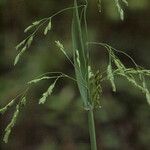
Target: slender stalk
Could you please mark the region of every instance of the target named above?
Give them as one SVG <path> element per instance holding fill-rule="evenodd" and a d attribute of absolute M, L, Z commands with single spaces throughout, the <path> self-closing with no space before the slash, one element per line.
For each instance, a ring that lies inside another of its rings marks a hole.
<path fill-rule="evenodd" d="M 95 126 L 94 117 L 93 110 L 89 110 L 88 113 L 88 120 L 89 128 L 90 136 L 91 146 L 91 150 L 97 150 L 97 144 L 96 139 Z"/>

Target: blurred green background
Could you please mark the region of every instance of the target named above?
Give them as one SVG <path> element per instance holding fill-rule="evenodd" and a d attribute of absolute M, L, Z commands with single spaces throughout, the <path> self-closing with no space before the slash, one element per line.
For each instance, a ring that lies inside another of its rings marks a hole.
<path fill-rule="evenodd" d="M 26 82 L 43 73 L 49 71 L 61 71 L 73 75 L 74 71 L 72 67 L 54 45 L 54 40 L 61 40 L 68 49 L 68 52 L 71 56 L 71 21 L 72 13 L 69 11 L 55 18 L 52 23 L 52 30 L 46 37 L 39 33 L 31 47 L 26 53 L 16 67 L 12 67 L 14 58 L 17 53 L 14 47 L 19 42 L 26 36 L 23 32 L 24 28 L 31 24 L 32 22 L 51 15 L 61 9 L 67 7 L 72 6 L 73 0 L 31 0 L 0 0 L 0 15 L 1 19 L 0 24 L 0 108 L 6 104 L 22 90 Z M 90 150 L 89 143 L 89 137 L 86 112 L 83 110 L 78 91 L 75 84 L 67 80 L 63 80 L 58 84 L 53 96 L 49 97 L 45 105 L 38 105 L 38 100 L 51 82 L 42 82 L 33 87 L 28 94 L 28 101 L 26 106 L 22 111 L 15 127 L 13 130 L 8 144 L 4 144 L 2 141 L 4 130 L 11 118 L 14 108 L 10 109 L 6 114 L 0 117 L 0 149 L 5 150 Z M 98 149 L 107 150 L 150 150 L 150 108 L 147 103 L 145 97 L 132 87 L 123 79 L 118 79 L 117 88 L 117 93 L 113 93 L 109 84 L 104 86 L 102 101 L 102 108 L 95 112 L 97 135 Z M 97 9 L 96 0 L 90 0 L 88 15 L 89 34 L 92 41 L 106 42 L 116 48 L 124 51 L 131 55 L 138 64 L 150 70 L 150 51 L 150 0 L 129 0 L 129 7 L 125 9 L 125 21 L 120 21 L 116 8 L 112 0 L 102 0 L 102 11 L 100 14 Z M 107 56 L 103 48 L 91 47 L 93 63 L 97 69 L 101 69 L 106 63 Z M 122 57 L 123 62 L 128 66 L 132 66 L 130 61 L 126 58 Z M 148 78 L 148 85 L 150 83 Z"/>

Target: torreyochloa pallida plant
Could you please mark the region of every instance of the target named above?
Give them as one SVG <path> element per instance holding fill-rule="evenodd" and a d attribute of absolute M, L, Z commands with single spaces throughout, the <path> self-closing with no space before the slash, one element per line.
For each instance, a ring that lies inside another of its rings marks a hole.
<path fill-rule="evenodd" d="M 88 37 L 87 16 L 88 0 L 85 0 L 83 5 L 79 5 L 79 1 L 75 0 L 73 6 L 61 10 L 57 12 L 51 16 L 34 22 L 23 31 L 26 33 L 31 33 L 21 42 L 16 46 L 18 53 L 15 59 L 14 64 L 15 65 L 18 63 L 21 57 L 30 47 L 34 39 L 38 34 L 38 30 L 43 30 L 43 34 L 46 35 L 50 32 L 53 27 L 52 23 L 54 17 L 66 11 L 70 11 L 73 12 L 72 25 L 71 23 L 72 47 L 73 59 L 68 55 L 66 50 L 64 46 L 60 41 L 56 40 L 55 43 L 56 47 L 60 50 L 71 64 L 75 71 L 75 77 L 71 77 L 71 76 L 61 72 L 47 72 L 28 82 L 27 87 L 23 92 L 18 95 L 12 100 L 4 107 L 0 109 L 0 113 L 3 114 L 11 107 L 16 104 L 16 108 L 10 122 L 6 128 L 3 140 L 6 144 L 8 142 L 9 136 L 17 120 L 18 115 L 21 110 L 26 104 L 26 95 L 29 90 L 31 86 L 43 80 L 51 80 L 53 81 L 42 95 L 39 100 L 39 104 L 44 104 L 48 98 L 52 93 L 58 81 L 65 78 L 69 79 L 77 83 L 78 88 L 83 102 L 83 107 L 87 112 L 91 144 L 91 150 L 97 150 L 96 137 L 95 127 L 94 122 L 94 110 L 101 108 L 102 82 L 106 82 L 104 81 L 109 80 L 113 91 L 116 92 L 117 88 L 115 84 L 115 79 L 119 76 L 124 78 L 133 86 L 141 91 L 146 97 L 148 103 L 150 104 L 150 93 L 148 89 L 146 84 L 145 77 L 150 77 L 150 70 L 143 69 L 142 67 L 138 66 L 135 62 L 129 55 L 122 51 L 120 51 L 105 43 L 95 42 L 91 41 Z M 109 56 L 108 65 L 105 70 L 101 70 L 93 71 L 92 67 L 90 63 L 92 61 L 90 57 L 90 48 L 96 45 L 105 48 Z M 122 4 L 128 6 L 128 2 L 125 0 L 113 0 L 122 21 L 124 18 L 124 12 L 122 8 Z M 135 68 L 127 68 L 118 57 L 118 54 L 123 54 L 134 64 Z M 97 5 L 100 13 L 101 11 L 101 0 L 97 0 Z"/>

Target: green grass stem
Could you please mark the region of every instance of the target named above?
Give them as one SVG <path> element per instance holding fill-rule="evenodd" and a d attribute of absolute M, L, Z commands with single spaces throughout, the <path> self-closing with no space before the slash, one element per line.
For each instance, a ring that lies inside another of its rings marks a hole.
<path fill-rule="evenodd" d="M 88 113 L 88 122 L 89 126 L 90 138 L 91 146 L 91 150 L 97 150 L 96 134 L 95 129 L 94 115 L 93 110 L 89 110 Z"/>

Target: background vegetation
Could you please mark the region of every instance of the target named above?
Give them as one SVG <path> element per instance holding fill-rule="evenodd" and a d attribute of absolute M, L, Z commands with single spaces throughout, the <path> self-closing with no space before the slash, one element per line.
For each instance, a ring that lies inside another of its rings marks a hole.
<path fill-rule="evenodd" d="M 17 66 L 13 68 L 13 62 L 16 52 L 14 46 L 24 38 L 23 30 L 35 20 L 49 16 L 59 10 L 66 7 L 71 6 L 73 1 L 57 0 L 31 0 L 0 0 L 0 16 L 1 14 L 0 28 L 0 106 L 4 105 L 14 97 L 23 88 L 25 83 L 36 76 L 44 72 L 60 70 L 69 74 L 73 74 L 73 68 L 64 58 L 63 54 L 60 53 L 55 46 L 54 41 L 58 40 L 62 41 L 66 47 L 70 48 L 71 40 L 70 28 L 72 13 L 69 11 L 53 20 L 53 26 L 52 30 L 46 37 L 41 34 L 34 42 L 32 46 Z M 27 106 L 22 112 L 17 123 L 13 131 L 8 144 L 2 142 L 3 131 L 5 127 L 10 119 L 12 114 L 11 110 L 3 116 L 0 116 L 0 149 L 5 150 L 60 150 L 86 150 L 90 149 L 89 144 L 89 138 L 87 126 L 87 119 L 84 111 L 80 103 L 77 89 L 72 82 L 65 80 L 57 85 L 57 89 L 51 98 L 50 97 L 44 106 L 38 105 L 38 100 L 49 84 L 49 82 L 43 82 L 30 92 Z M 102 108 L 96 112 L 96 122 L 98 146 L 105 150 L 148 150 L 150 146 L 150 109 L 144 96 L 135 89 L 129 87 L 125 80 L 119 79 L 117 86 L 119 90 L 117 93 L 111 93 L 111 87 L 104 85 L 104 93 L 102 101 Z M 150 42 L 150 22 L 149 18 L 150 14 L 150 0 L 129 0 L 129 6 L 125 12 L 125 21 L 121 22 L 114 4 L 109 0 L 103 0 L 101 13 L 98 12 L 96 2 L 93 0 L 90 3 L 88 19 L 90 38 L 95 41 L 99 41 L 107 43 L 118 49 L 125 51 L 132 56 L 139 65 L 143 66 L 147 69 L 150 69 L 149 65 L 150 63 L 149 54 Z M 99 69 L 105 66 L 107 57 L 104 50 L 94 46 L 91 50 L 94 61 L 95 67 Z M 127 66 L 131 65 L 128 59 L 121 56 L 122 59 Z"/>

